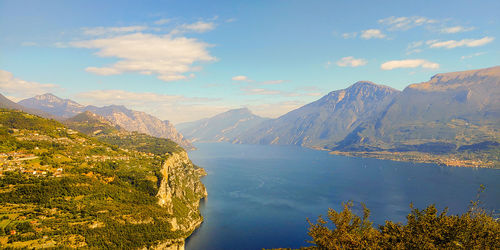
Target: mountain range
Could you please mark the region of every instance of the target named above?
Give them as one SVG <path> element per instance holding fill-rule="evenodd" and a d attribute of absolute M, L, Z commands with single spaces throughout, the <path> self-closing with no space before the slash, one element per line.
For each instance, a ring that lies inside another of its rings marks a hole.
<path fill-rule="evenodd" d="M 252 120 L 253 115 L 248 111 L 234 110 L 195 122 L 180 124 L 179 128 L 189 139 L 207 141 L 228 141 L 234 143 L 265 144 L 292 144 L 328 150 L 341 154 L 382 158 L 437 162 L 453 165 L 469 165 L 483 164 L 486 160 L 491 165 L 498 165 L 500 161 L 500 66 L 482 69 L 449 73 L 437 74 L 428 81 L 409 85 L 403 91 L 366 81 L 360 81 L 345 89 L 330 92 L 318 100 L 303 106 L 274 119 L 253 119 L 255 122 L 240 127 L 238 121 Z M 234 133 L 221 133 L 231 130 L 234 126 Z"/>
<path fill-rule="evenodd" d="M 101 107 L 91 106 L 93 105 L 85 106 L 80 104 L 69 99 L 63 99 L 49 93 L 22 100 L 17 104 L 30 109 L 35 109 L 59 117 L 67 119 L 86 111 L 90 111 L 105 118 L 105 119 L 122 128 L 129 131 L 135 131 L 157 137 L 170 139 L 187 149 L 192 149 L 193 145 L 178 132 L 171 122 L 167 120 L 163 121 L 147 113 L 128 109 L 124 106 L 118 105 L 113 105 Z"/>
<path fill-rule="evenodd" d="M 256 115 L 246 108 L 239 109 L 233 109 L 210 118 L 202 119 L 197 121 L 177 124 L 177 127 L 181 133 L 192 141 L 204 142 L 223 141 L 236 142 L 241 135 L 241 134 L 265 121 L 270 120 L 269 118 L 264 118 Z"/>

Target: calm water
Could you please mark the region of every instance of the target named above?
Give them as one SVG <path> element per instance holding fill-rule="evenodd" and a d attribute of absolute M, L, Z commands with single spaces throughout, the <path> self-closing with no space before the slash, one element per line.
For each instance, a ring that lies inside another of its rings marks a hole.
<path fill-rule="evenodd" d="M 375 223 L 383 224 L 385 220 L 405 221 L 411 201 L 418 209 L 434 202 L 440 209 L 448 206 L 450 213 L 461 213 L 466 210 L 470 200 L 475 199 L 480 183 L 486 185 L 487 189 L 481 198 L 487 208 L 500 210 L 500 170 L 442 167 L 429 164 L 417 164 L 329 155 L 325 152 L 290 146 L 238 145 L 223 143 L 205 143 L 196 145 L 198 150 L 188 153 L 194 163 L 205 168 L 208 174 L 203 180 L 208 190 L 208 197 L 201 205 L 201 210 L 205 220 L 201 227 L 188 239 L 186 245 L 186 249 L 255 249 L 279 247 L 294 247 L 307 246 L 307 216 L 315 221 L 318 215 L 325 214 L 329 207 L 339 209 L 343 201 L 352 200 L 355 204 L 355 210 L 360 211 L 360 202 L 364 202 L 372 212 L 371 218 Z"/>

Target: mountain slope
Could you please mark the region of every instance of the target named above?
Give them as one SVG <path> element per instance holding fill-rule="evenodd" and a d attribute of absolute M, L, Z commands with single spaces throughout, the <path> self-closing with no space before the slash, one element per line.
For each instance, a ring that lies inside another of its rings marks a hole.
<path fill-rule="evenodd" d="M 147 113 L 128 109 L 125 106 L 113 105 L 101 107 L 91 106 L 84 106 L 68 99 L 63 99 L 51 94 L 44 94 L 20 101 L 19 103 L 31 108 L 38 108 L 48 113 L 68 118 L 72 117 L 84 111 L 90 111 L 103 117 L 109 121 L 129 131 L 135 131 L 148 134 L 152 136 L 171 139 L 187 149 L 193 148 L 192 144 L 181 135 L 169 121 L 163 121 Z"/>
<path fill-rule="evenodd" d="M 251 129 L 239 137 L 239 142 L 246 143 L 279 144 L 294 144 L 308 146 L 322 146 L 342 140 L 345 136 L 356 128 L 361 123 L 375 116 L 388 105 L 393 98 L 399 93 L 399 91 L 386 86 L 374 84 L 374 83 L 363 81 L 354 84 L 346 89 L 331 92 L 320 99 L 288 113 L 278 118 L 264 122 L 255 128 Z"/>
<path fill-rule="evenodd" d="M 204 142 L 215 141 L 233 141 L 240 136 L 243 132 L 269 119 L 252 114 L 246 107 L 241 109 L 234 109 L 217 115 L 213 117 L 191 122 L 178 124 L 177 126 L 182 134 L 192 141 L 200 141 Z"/>
<path fill-rule="evenodd" d="M 481 143 L 481 145 L 500 143 L 500 66 L 486 69 L 440 74 L 433 76 L 430 81 L 409 86 L 374 120 L 361 125 L 356 136 L 351 134 L 351 142 L 346 142 L 335 149 L 349 150 L 370 147 L 400 151 L 414 150 L 428 152 L 440 152 L 444 153 L 457 151 L 461 146 L 470 147 L 474 144 Z"/>
<path fill-rule="evenodd" d="M 0 161 L 2 165 L 0 176 L 0 212 L 3 216 L 0 231 L 9 233 L 2 236 L 2 248 L 66 248 L 121 249 L 162 248 L 180 249 L 184 248 L 184 241 L 203 220 L 198 210 L 199 200 L 206 196 L 206 190 L 200 180 L 205 171 L 193 165 L 183 149 L 170 140 L 141 134 L 127 132 L 129 136 L 114 135 L 112 140 L 102 142 L 103 137 L 89 137 L 68 128 L 58 122 L 17 111 L 0 110 Z M 74 122 L 85 123 L 99 123 L 98 119 L 87 114 L 78 117 Z M 147 145 L 150 140 L 155 143 Z"/>

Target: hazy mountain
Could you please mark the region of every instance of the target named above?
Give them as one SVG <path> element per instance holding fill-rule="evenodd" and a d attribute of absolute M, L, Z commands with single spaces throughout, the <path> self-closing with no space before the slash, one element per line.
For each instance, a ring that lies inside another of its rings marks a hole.
<path fill-rule="evenodd" d="M 483 69 L 433 75 L 430 81 L 423 83 L 408 85 L 377 118 L 361 125 L 342 142 L 336 145 L 336 149 L 348 150 L 367 149 L 377 150 L 382 149 L 390 149 L 398 151 L 412 150 L 432 152 L 451 152 L 465 148 L 497 145 L 500 141 L 500 67 L 494 67 Z"/>
<path fill-rule="evenodd" d="M 60 117 L 67 118 L 72 117 L 82 112 L 85 106 L 68 99 L 62 99 L 50 93 L 47 93 L 42 95 L 38 95 L 34 97 L 22 100 L 18 104 L 26 107 L 38 109 L 43 111 Z"/>
<path fill-rule="evenodd" d="M 229 141 L 233 142 L 237 138 L 244 132 L 268 119 L 252 114 L 246 107 L 241 109 L 234 109 L 217 115 L 213 117 L 191 122 L 178 124 L 177 127 L 182 134 L 192 141 Z"/>
<path fill-rule="evenodd" d="M 265 121 L 260 125 L 244 133 L 239 139 L 240 142 L 245 143 L 280 144 L 293 144 L 309 146 L 327 145 L 340 141 L 360 124 L 365 121 L 370 120 L 381 112 L 399 92 L 399 91 L 383 85 L 378 85 L 371 82 L 360 81 L 345 89 L 331 92 L 320 99 L 288 113 L 276 119 Z"/>
<path fill-rule="evenodd" d="M 101 107 L 91 106 L 85 106 L 68 99 L 62 99 L 52 94 L 44 94 L 20 101 L 19 103 L 31 108 L 36 108 L 55 115 L 67 118 L 73 117 L 78 114 L 85 111 L 90 111 L 103 117 L 114 124 L 129 131 L 135 131 L 157 137 L 170 139 L 182 146 L 188 149 L 193 148 L 192 144 L 181 135 L 169 121 L 163 121 L 153 116 L 143 112 L 131 110 L 123 106 L 115 105 Z"/>
<path fill-rule="evenodd" d="M 5 95 L 0 94 L 0 108 L 18 110 L 31 114 L 40 116 L 41 117 L 52 119 L 57 119 L 60 118 L 50 114 L 37 109 L 31 108 L 26 107 L 12 101 L 4 96 Z"/>

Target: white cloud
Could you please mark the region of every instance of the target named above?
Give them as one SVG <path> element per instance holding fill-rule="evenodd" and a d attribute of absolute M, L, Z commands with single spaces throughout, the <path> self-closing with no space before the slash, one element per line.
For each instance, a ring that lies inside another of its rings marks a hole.
<path fill-rule="evenodd" d="M 113 35 L 127 33 L 139 32 L 147 29 L 149 27 L 145 26 L 124 26 L 122 27 L 94 27 L 90 28 L 88 27 L 82 28 L 84 34 L 87 35 L 94 36 L 109 35 Z"/>
<path fill-rule="evenodd" d="M 37 46 L 38 44 L 34 42 L 23 42 L 22 41 L 21 46 L 30 47 Z"/>
<path fill-rule="evenodd" d="M 384 70 L 391 70 L 399 68 L 414 68 L 421 67 L 427 69 L 437 69 L 439 68 L 439 64 L 434 62 L 432 62 L 422 59 L 408 59 L 406 60 L 395 60 L 386 62 L 381 65 L 381 69 Z"/>
<path fill-rule="evenodd" d="M 246 87 L 241 90 L 247 95 L 281 95 L 285 94 L 283 92 L 278 90 L 274 90 L 262 88 L 256 88 Z"/>
<path fill-rule="evenodd" d="M 392 16 L 390 17 L 378 20 L 379 23 L 387 26 L 389 30 L 393 31 L 398 30 L 406 30 L 419 26 L 427 24 L 437 23 L 439 21 L 423 17 L 416 16 L 408 17 L 398 17 Z"/>
<path fill-rule="evenodd" d="M 12 73 L 4 70 L 0 70 L 0 90 L 2 94 L 10 96 L 16 99 L 22 99 L 32 97 L 36 95 L 43 94 L 49 92 L 53 92 L 59 88 L 59 86 L 55 84 L 42 84 L 42 83 L 26 81 L 18 78 L 15 78 Z"/>
<path fill-rule="evenodd" d="M 357 59 L 351 56 L 347 57 L 344 57 L 337 61 L 336 64 L 341 67 L 357 67 L 362 66 L 367 64 L 367 61 L 364 59 Z"/>
<path fill-rule="evenodd" d="M 160 79 L 164 81 L 172 81 L 186 79 L 184 74 L 199 70 L 199 67 L 192 66 L 194 63 L 215 61 L 217 59 L 210 55 L 207 49 L 210 45 L 192 38 L 180 37 L 174 37 L 170 35 L 159 35 L 151 34 L 135 33 L 91 40 L 73 42 L 69 43 L 70 46 L 78 48 L 97 49 L 96 55 L 102 57 L 110 57 L 119 59 L 115 64 L 103 67 L 88 67 L 85 71 L 101 75 L 111 75 L 120 74 L 126 72 L 136 72 L 142 74 L 155 74 Z"/>
<path fill-rule="evenodd" d="M 283 80 L 268 80 L 270 81 L 265 81 L 259 82 L 259 84 L 264 85 L 274 85 L 281 84 L 287 81 Z"/>
<path fill-rule="evenodd" d="M 461 60 L 468 59 L 474 57 L 480 56 L 486 54 L 486 52 L 476 52 L 478 53 L 474 53 L 466 56 L 462 56 L 461 59 Z"/>
<path fill-rule="evenodd" d="M 484 37 L 480 39 L 463 39 L 458 41 L 454 40 L 442 41 L 435 41 L 437 40 L 429 41 L 427 43 L 430 48 L 445 48 L 450 49 L 460 47 L 475 47 L 482 46 L 486 44 L 490 43 L 495 39 L 492 37 Z"/>
<path fill-rule="evenodd" d="M 360 37 L 364 39 L 373 39 L 371 38 L 381 39 L 386 37 L 387 36 L 380 31 L 382 30 L 374 29 L 367 29 L 369 30 L 365 30 L 361 31 L 361 33 Z"/>
<path fill-rule="evenodd" d="M 162 18 L 164 19 L 160 19 L 154 22 L 154 24 L 159 25 L 161 25 L 169 23 L 171 21 L 170 19 Z"/>
<path fill-rule="evenodd" d="M 355 38 L 357 36 L 357 32 L 353 32 L 349 33 L 344 33 L 343 32 L 342 37 L 345 39 Z"/>
<path fill-rule="evenodd" d="M 421 50 L 420 46 L 421 48 L 424 43 L 423 41 L 415 41 L 417 42 L 413 42 L 408 45 L 406 51 L 406 55 L 415 54 L 413 53 L 418 53 L 422 52 L 422 48 Z"/>
<path fill-rule="evenodd" d="M 212 30 L 215 29 L 215 24 L 212 22 L 208 22 L 198 21 L 198 22 L 190 24 L 184 24 L 179 26 L 173 30 L 172 29 L 171 34 L 180 34 L 190 32 L 200 33 L 204 33 Z"/>
<path fill-rule="evenodd" d="M 237 76 L 235 76 L 231 78 L 233 81 L 251 81 L 247 76 L 239 75 Z"/>
<path fill-rule="evenodd" d="M 450 34 L 463 32 L 470 31 L 476 29 L 473 27 L 469 27 L 457 26 L 453 26 L 455 27 L 450 27 L 442 28 L 440 31 L 441 33 Z"/>

